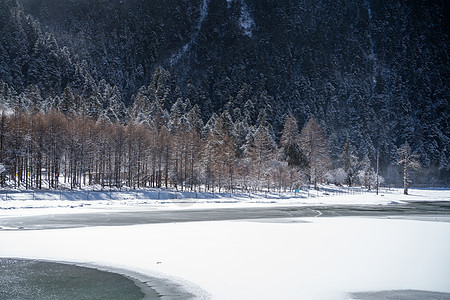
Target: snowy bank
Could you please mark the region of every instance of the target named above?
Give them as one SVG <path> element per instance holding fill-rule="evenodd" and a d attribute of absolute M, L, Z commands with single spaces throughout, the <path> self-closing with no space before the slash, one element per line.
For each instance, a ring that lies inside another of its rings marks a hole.
<path fill-rule="evenodd" d="M 67 191 L 63 192 L 55 191 L 0 191 L 0 217 L 23 215 L 67 213 L 82 213 L 100 211 L 158 210 L 202 209 L 219 208 L 267 207 L 293 205 L 297 206 L 320 205 L 384 205 L 394 203 L 402 203 L 414 201 L 450 201 L 450 189 L 410 189 L 410 195 L 403 195 L 403 189 L 382 189 L 378 195 L 373 191 L 369 192 L 358 188 L 341 188 L 324 186 L 318 191 L 300 191 L 296 193 L 237 193 L 233 194 L 227 193 L 208 193 L 180 192 L 154 189 L 130 191 Z"/>

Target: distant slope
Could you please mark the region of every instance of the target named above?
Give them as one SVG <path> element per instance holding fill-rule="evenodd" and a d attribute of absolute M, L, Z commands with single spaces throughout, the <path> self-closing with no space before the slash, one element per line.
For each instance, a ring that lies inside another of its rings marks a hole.
<path fill-rule="evenodd" d="M 449 154 L 450 143 L 449 108 L 449 60 L 448 56 L 449 10 L 447 1 L 329 1 L 209 0 L 184 1 L 180 0 L 118 0 L 112 1 L 23 0 L 0 0 L 0 78 L 20 93 L 35 83 L 44 98 L 52 94 L 61 94 L 67 85 L 86 102 L 93 95 L 104 94 L 116 86 L 115 97 L 129 106 L 134 102 L 139 89 L 150 84 L 155 69 L 160 66 L 169 71 L 166 82 L 170 83 L 171 96 L 165 98 L 164 108 L 169 109 L 178 97 L 189 98 L 192 104 L 199 104 L 205 121 L 215 112 L 228 109 L 236 123 L 246 117 L 250 124 L 255 123 L 260 111 L 264 110 L 276 133 L 280 131 L 284 114 L 294 113 L 301 127 L 312 114 L 319 119 L 328 137 L 332 156 L 337 158 L 347 138 L 361 158 L 366 152 L 372 159 L 379 148 L 383 165 L 387 165 L 394 160 L 397 147 L 408 140 L 414 151 L 420 153 L 424 165 L 449 176 L 450 165 Z M 109 105 L 107 99 L 97 100 L 99 107 Z"/>

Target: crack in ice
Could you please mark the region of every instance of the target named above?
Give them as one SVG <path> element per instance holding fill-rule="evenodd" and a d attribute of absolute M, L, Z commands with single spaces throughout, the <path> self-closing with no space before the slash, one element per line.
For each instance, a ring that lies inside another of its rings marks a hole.
<path fill-rule="evenodd" d="M 315 217 L 320 217 L 323 213 L 321 211 L 317 210 L 313 210 L 313 211 L 318 213 L 319 214 L 313 217 L 317 218 Z"/>

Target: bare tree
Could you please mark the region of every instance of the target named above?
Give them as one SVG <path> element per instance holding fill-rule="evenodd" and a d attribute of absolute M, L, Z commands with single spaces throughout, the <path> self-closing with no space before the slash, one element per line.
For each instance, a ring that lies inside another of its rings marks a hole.
<path fill-rule="evenodd" d="M 215 184 L 219 187 L 219 193 L 224 185 L 231 190 L 233 189 L 235 172 L 236 156 L 236 151 L 233 139 L 230 133 L 231 124 L 231 120 L 228 114 L 224 112 L 215 120 L 214 127 L 210 133 L 209 132 L 206 138 L 206 144 L 204 150 L 205 158 L 204 156 L 204 161 L 206 168 L 206 179 L 211 182 L 213 189 Z"/>
<path fill-rule="evenodd" d="M 249 160 L 251 168 L 253 172 L 252 176 L 256 181 L 256 185 L 260 187 L 264 184 L 266 185 L 268 190 L 270 189 L 270 184 L 273 161 L 276 157 L 277 149 L 274 139 L 267 124 L 261 123 L 253 134 L 250 133 L 245 146 L 244 155 L 245 159 Z"/>
<path fill-rule="evenodd" d="M 186 117 L 188 128 L 187 126 L 187 131 L 188 147 L 187 151 L 188 155 L 189 173 L 189 184 L 191 190 L 195 189 L 195 186 L 198 181 L 199 177 L 199 173 L 200 167 L 199 167 L 201 152 L 202 141 L 201 136 L 201 131 L 203 127 L 203 123 L 200 115 L 200 111 L 197 105 L 196 105 L 187 113 Z"/>
<path fill-rule="evenodd" d="M 50 188 L 58 188 L 59 179 L 61 166 L 60 165 L 62 157 L 64 153 L 64 149 L 67 142 L 67 120 L 65 116 L 60 112 L 53 110 L 47 114 L 48 129 L 46 137 L 45 145 L 47 145 L 46 150 L 47 164 L 46 170 Z"/>
<path fill-rule="evenodd" d="M 330 168 L 331 162 L 328 152 L 328 144 L 322 129 L 313 116 L 307 123 L 302 130 L 300 136 L 300 142 L 302 149 L 309 161 L 309 166 L 308 175 L 311 183 L 315 183 L 314 184 L 315 189 L 317 189 L 317 182 L 326 172 Z"/>
<path fill-rule="evenodd" d="M 398 161 L 397 160 L 397 164 L 403 164 L 404 179 L 404 194 L 408 196 L 408 189 L 410 181 L 409 178 L 409 172 L 408 174 L 409 169 L 417 170 L 421 168 L 419 161 L 416 159 L 420 156 L 419 155 L 411 153 L 411 149 L 407 141 L 406 140 L 405 144 L 400 147 L 397 151 L 397 152 L 400 157 Z"/>
<path fill-rule="evenodd" d="M 33 159 L 35 166 L 35 173 L 34 171 L 36 187 L 42 190 L 42 172 L 44 159 L 45 147 L 44 140 L 45 142 L 45 136 L 48 129 L 48 123 L 46 118 L 41 113 L 37 113 L 34 117 L 33 123 L 34 125 L 32 138 L 34 147 L 34 152 L 33 150 L 34 155 Z"/>

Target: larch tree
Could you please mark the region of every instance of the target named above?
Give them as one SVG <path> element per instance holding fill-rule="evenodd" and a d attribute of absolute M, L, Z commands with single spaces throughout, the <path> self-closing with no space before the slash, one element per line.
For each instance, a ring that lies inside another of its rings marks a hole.
<path fill-rule="evenodd" d="M 187 137 L 188 141 L 188 149 L 189 171 L 189 176 L 188 174 L 190 189 L 193 190 L 199 179 L 200 165 L 201 160 L 197 159 L 201 156 L 201 146 L 202 142 L 201 137 L 201 131 L 203 127 L 203 123 L 198 105 L 194 105 L 194 106 L 186 115 L 186 120 L 188 127 Z"/>
<path fill-rule="evenodd" d="M 300 142 L 302 149 L 306 156 L 309 162 L 309 167 L 307 173 L 311 183 L 315 183 L 314 184 L 315 189 L 317 189 L 317 183 L 322 177 L 330 167 L 331 161 L 328 152 L 328 144 L 324 133 L 322 129 L 314 117 L 311 117 L 302 130 L 300 136 Z"/>
<path fill-rule="evenodd" d="M 33 122 L 34 126 L 33 131 L 34 151 L 35 155 L 33 159 L 35 163 L 35 181 L 37 189 L 42 189 L 42 170 L 44 165 L 44 161 L 45 155 L 44 157 L 45 149 L 46 145 L 44 144 L 45 140 L 46 133 L 48 129 L 48 123 L 46 118 L 40 113 L 38 113 L 32 117 L 34 118 Z"/>
<path fill-rule="evenodd" d="M 3 187 L 6 180 L 6 176 L 3 174 L 6 173 L 6 169 L 4 165 L 5 155 L 4 156 L 7 133 L 7 119 L 6 115 L 4 111 L 2 111 L 0 119 L 0 169 L 3 172 L 0 172 L 0 182 L 2 187 Z M 2 165 L 3 167 L 2 169 L 1 167 Z"/>
<path fill-rule="evenodd" d="M 60 173 L 60 164 L 64 153 L 64 149 L 66 146 L 68 138 L 67 130 L 68 126 L 67 119 L 64 114 L 58 111 L 52 110 L 47 115 L 48 128 L 47 129 L 45 141 L 44 143 L 46 146 L 47 165 L 46 170 L 50 188 L 58 188 Z"/>
<path fill-rule="evenodd" d="M 217 184 L 219 188 L 219 193 L 224 184 L 231 190 L 233 189 L 235 172 L 235 162 L 236 152 L 233 139 L 231 135 L 232 123 L 231 117 L 226 110 L 221 115 L 216 118 L 213 129 L 208 135 L 206 139 L 206 149 L 205 147 L 206 161 L 210 164 L 206 167 L 213 168 L 207 171 L 212 171 L 213 180 L 217 180 Z"/>
<path fill-rule="evenodd" d="M 272 134 L 269 125 L 263 121 L 262 121 L 256 129 L 254 133 L 249 133 L 245 147 L 244 153 L 244 157 L 249 161 L 253 175 L 257 185 L 261 185 L 263 178 L 266 182 L 269 188 L 269 185 L 268 179 L 272 171 L 271 165 L 276 156 L 277 148 Z"/>
<path fill-rule="evenodd" d="M 183 155 L 185 151 L 186 135 L 186 125 L 184 121 L 184 104 L 180 97 L 172 106 L 169 121 L 169 127 L 170 133 L 173 139 L 173 146 L 172 157 L 173 163 L 172 165 L 173 169 L 171 172 L 171 177 L 177 191 L 179 185 L 183 191 L 183 169 L 184 164 Z"/>
<path fill-rule="evenodd" d="M 404 194 L 408 196 L 408 190 L 410 181 L 409 178 L 409 169 L 418 170 L 421 166 L 418 160 L 419 155 L 415 154 L 412 153 L 408 142 L 406 140 L 405 144 L 400 147 L 397 151 L 399 158 L 396 163 L 400 165 L 403 164 L 403 169 L 404 177 L 403 175 L 404 187 Z"/>

